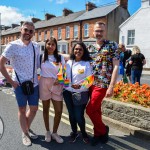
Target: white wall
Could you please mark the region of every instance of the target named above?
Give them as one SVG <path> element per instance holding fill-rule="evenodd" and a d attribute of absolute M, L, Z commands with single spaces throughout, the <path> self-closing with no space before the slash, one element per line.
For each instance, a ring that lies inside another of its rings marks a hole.
<path fill-rule="evenodd" d="M 146 7 L 148 8 L 142 8 L 133 16 L 126 22 L 120 26 L 120 30 L 119 41 L 121 44 L 122 36 L 126 37 L 125 38 L 124 44 L 128 47 L 126 48 L 131 48 L 135 45 L 139 46 L 142 52 L 146 58 L 147 64 L 143 67 L 146 68 L 150 68 L 150 7 Z M 135 44 L 133 45 L 127 45 L 127 31 L 129 30 L 135 30 Z"/>

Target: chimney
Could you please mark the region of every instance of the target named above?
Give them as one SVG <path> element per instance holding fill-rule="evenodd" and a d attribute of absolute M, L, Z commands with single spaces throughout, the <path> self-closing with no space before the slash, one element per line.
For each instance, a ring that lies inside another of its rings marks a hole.
<path fill-rule="evenodd" d="M 42 21 L 38 18 L 33 18 L 31 19 L 33 23 L 36 23 L 38 21 Z"/>
<path fill-rule="evenodd" d="M 16 24 L 12 24 L 11 27 L 14 28 L 21 25 Z"/>
<path fill-rule="evenodd" d="M 56 16 L 52 14 L 46 13 L 45 16 L 45 20 L 48 20 L 54 17 L 56 17 Z"/>
<path fill-rule="evenodd" d="M 87 2 L 86 5 L 86 11 L 89 11 L 95 9 L 93 8 L 97 8 L 97 7 L 94 3 L 90 2 Z"/>
<path fill-rule="evenodd" d="M 24 22 L 25 21 L 21 21 L 20 24 L 21 27 L 22 25 Z"/>
<path fill-rule="evenodd" d="M 63 10 L 63 16 L 66 16 L 72 13 L 73 13 L 73 11 L 65 8 Z"/>
<path fill-rule="evenodd" d="M 129 8 L 128 7 L 128 0 L 117 0 L 117 4 L 121 7 L 125 9 Z"/>

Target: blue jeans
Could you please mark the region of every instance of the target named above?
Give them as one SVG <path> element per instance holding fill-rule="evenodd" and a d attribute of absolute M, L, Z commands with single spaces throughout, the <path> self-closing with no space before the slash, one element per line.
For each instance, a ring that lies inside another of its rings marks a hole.
<path fill-rule="evenodd" d="M 131 80 L 133 85 L 135 82 L 139 82 L 139 86 L 140 84 L 140 77 L 141 79 L 142 70 L 135 69 L 131 69 Z"/>
<path fill-rule="evenodd" d="M 86 131 L 85 130 L 85 122 L 84 113 L 86 105 L 87 104 L 78 105 L 74 105 L 72 99 L 72 93 L 69 91 L 65 90 L 63 93 L 65 104 L 66 102 L 66 106 L 68 110 L 69 115 L 69 119 L 71 126 L 71 130 L 72 128 L 73 133 L 77 133 L 77 124 L 79 125 L 80 129 L 81 132 L 83 137 L 86 137 L 87 135 Z"/>

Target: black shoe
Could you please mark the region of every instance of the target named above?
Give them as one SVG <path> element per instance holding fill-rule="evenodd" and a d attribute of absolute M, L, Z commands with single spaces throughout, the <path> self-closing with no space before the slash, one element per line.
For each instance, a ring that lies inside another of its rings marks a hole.
<path fill-rule="evenodd" d="M 96 146 L 99 142 L 100 144 L 100 136 L 94 136 L 91 140 L 91 145 L 94 146 Z"/>
<path fill-rule="evenodd" d="M 108 142 L 109 136 L 109 128 L 110 127 L 106 126 L 106 133 L 98 138 L 101 140 L 99 141 L 104 144 Z"/>
<path fill-rule="evenodd" d="M 71 132 L 70 134 L 70 138 L 69 142 L 74 143 L 79 136 L 79 134 L 77 133 Z"/>
<path fill-rule="evenodd" d="M 89 139 L 88 135 L 86 134 L 83 136 L 82 134 L 83 138 L 83 142 L 87 144 L 90 142 Z"/>

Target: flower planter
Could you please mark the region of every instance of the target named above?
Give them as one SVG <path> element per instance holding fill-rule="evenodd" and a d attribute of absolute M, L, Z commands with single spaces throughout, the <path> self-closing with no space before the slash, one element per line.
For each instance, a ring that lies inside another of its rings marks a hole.
<path fill-rule="evenodd" d="M 131 104 L 114 100 L 112 99 L 104 99 L 102 105 L 102 111 L 103 115 L 116 120 L 121 122 L 126 123 L 130 125 L 150 131 L 150 110 L 149 108 L 145 108 L 141 106 Z"/>

